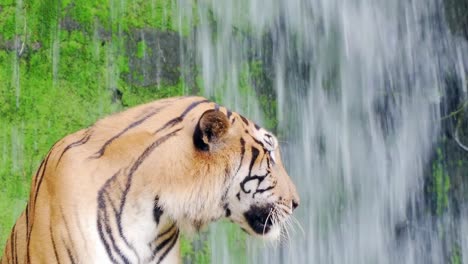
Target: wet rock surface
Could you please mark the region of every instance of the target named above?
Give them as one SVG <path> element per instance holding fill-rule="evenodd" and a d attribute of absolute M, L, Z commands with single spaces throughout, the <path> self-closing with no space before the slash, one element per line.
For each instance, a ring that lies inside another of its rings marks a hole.
<path fill-rule="evenodd" d="M 462 36 L 466 39 L 468 39 L 468 0 L 445 0 L 444 2 L 446 15 L 450 28 L 453 33 L 458 34 Z"/>
<path fill-rule="evenodd" d="M 180 68 L 180 46 L 181 40 L 178 33 L 169 31 L 163 32 L 153 29 L 137 29 L 131 31 L 128 36 L 126 41 L 127 53 L 129 60 L 129 74 L 124 78 L 131 84 L 144 87 L 154 85 L 159 85 L 163 84 L 170 85 L 174 85 L 178 83 L 181 75 Z"/>

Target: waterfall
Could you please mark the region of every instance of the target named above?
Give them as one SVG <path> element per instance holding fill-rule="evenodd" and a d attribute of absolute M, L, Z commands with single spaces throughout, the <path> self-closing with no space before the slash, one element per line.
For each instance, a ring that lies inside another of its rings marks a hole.
<path fill-rule="evenodd" d="M 439 106 L 446 93 L 445 76 L 451 74 L 462 80 L 464 90 L 458 93 L 466 99 L 466 84 L 467 44 L 450 34 L 444 19 L 444 4 L 437 0 L 359 0 L 355 1 L 335 0 L 242 1 L 238 0 L 215 1 L 211 0 L 198 1 L 196 6 L 191 5 L 192 1 L 178 0 L 179 21 L 188 21 L 197 27 L 186 43 L 187 51 L 182 60 L 194 55 L 200 67 L 201 81 L 205 94 L 254 119 L 261 120 L 278 134 L 285 152 L 286 166 L 299 190 L 302 202 L 295 215 L 300 225 L 294 224 L 281 245 L 268 245 L 248 239 L 246 249 L 248 263 L 445 263 L 460 255 L 468 257 L 466 220 L 459 222 L 449 216 L 433 219 L 424 200 L 424 179 L 440 133 L 442 115 Z M 238 263 L 238 253 L 226 248 L 233 234 L 216 224 L 210 231 L 212 263 Z M 255 85 L 258 65 L 270 92 L 271 97 Z M 270 125 L 264 112 L 272 109 L 278 124 Z M 459 237 L 448 229 L 463 233 Z M 239 243 L 243 243 L 242 235 L 237 234 Z"/>

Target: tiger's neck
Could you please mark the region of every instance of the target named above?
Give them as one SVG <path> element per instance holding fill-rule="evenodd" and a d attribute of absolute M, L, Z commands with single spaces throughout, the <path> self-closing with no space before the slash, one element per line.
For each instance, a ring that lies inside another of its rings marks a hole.
<path fill-rule="evenodd" d="M 179 229 L 173 220 L 163 210 L 158 204 L 158 198 L 149 193 L 140 193 L 136 195 L 129 194 L 126 200 L 123 195 L 119 195 L 118 199 L 111 199 L 107 194 L 98 214 L 98 230 L 100 235 L 100 239 L 105 248 L 108 257 L 115 263 L 130 263 L 180 263 L 179 244 Z M 120 203 L 120 207 L 113 201 L 127 201 Z"/>
<path fill-rule="evenodd" d="M 158 229 L 157 234 L 153 240 L 148 244 L 151 250 L 150 258 L 148 262 L 151 263 L 180 263 L 179 240 L 179 230 L 174 221 L 167 216 L 159 205 L 157 196 L 153 207 L 153 219 L 156 224 Z"/>
<path fill-rule="evenodd" d="M 127 209 L 128 212 L 126 222 L 123 226 L 125 226 L 125 233 L 129 241 L 134 241 L 135 247 L 135 252 L 138 256 L 138 263 L 180 263 L 179 242 L 179 229 L 176 224 L 162 209 L 158 204 L 158 198 L 156 198 L 153 203 L 138 204 L 130 205 Z"/>

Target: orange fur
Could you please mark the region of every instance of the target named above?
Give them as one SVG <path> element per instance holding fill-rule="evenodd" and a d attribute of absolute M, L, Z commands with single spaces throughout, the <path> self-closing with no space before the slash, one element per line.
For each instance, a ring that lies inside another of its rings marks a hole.
<path fill-rule="evenodd" d="M 156 241 L 165 240 L 156 236 L 173 223 L 177 229 L 187 232 L 197 231 L 201 227 L 223 216 L 224 212 L 221 202 L 225 198 L 228 186 L 235 184 L 235 169 L 249 167 L 249 162 L 240 158 L 242 147 L 239 142 L 244 136 L 246 147 L 257 143 L 244 131 L 254 131 L 254 124 L 245 124 L 236 112 L 227 118 L 228 110 L 221 106 L 218 111 L 223 116 L 210 114 L 202 127 L 213 125 L 211 132 L 219 136 L 211 141 L 205 134 L 202 142 L 210 145 L 210 151 L 201 151 L 194 146 L 194 131 L 203 113 L 216 108 L 214 103 L 200 97 L 182 97 L 161 100 L 132 108 L 97 121 L 93 126 L 67 136 L 54 145 L 42 163 L 32 181 L 30 196 L 26 210 L 17 221 L 7 242 L 2 263 L 90 263 L 108 256 L 103 252 L 106 244 L 112 245 L 111 236 L 99 234 L 100 224 L 112 230 L 113 235 L 118 236 L 119 222 L 107 216 L 121 213 L 120 227 L 128 238 L 114 242 L 129 259 L 138 258 L 142 263 L 151 259 L 139 259 L 142 255 L 137 242 L 130 231 L 142 216 L 150 215 L 147 204 L 157 198 L 157 204 L 164 214 L 157 226 L 144 222 L 155 234 L 142 233 L 143 238 Z M 286 203 L 299 199 L 294 188 L 278 157 L 274 182 L 276 186 L 272 191 Z M 112 256 L 124 263 L 124 257 L 113 251 Z M 174 240 L 177 255 L 178 230 Z M 245 147 L 246 156 L 251 150 Z M 99 222 L 102 217 L 107 220 Z"/>

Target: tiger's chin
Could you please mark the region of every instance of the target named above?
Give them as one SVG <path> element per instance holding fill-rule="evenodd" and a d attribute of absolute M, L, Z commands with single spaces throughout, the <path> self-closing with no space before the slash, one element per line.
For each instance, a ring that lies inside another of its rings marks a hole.
<path fill-rule="evenodd" d="M 247 227 L 242 229 L 252 236 L 271 241 L 277 241 L 280 237 L 282 225 L 280 220 L 276 218 L 274 214 L 272 214 L 273 210 L 273 206 L 257 206 L 253 205 L 249 210 L 244 213 L 244 217 L 246 221 Z"/>
<path fill-rule="evenodd" d="M 265 227 L 265 232 L 259 233 L 252 229 L 251 227 L 247 229 L 243 228 L 242 229 L 250 235 L 254 237 L 260 238 L 260 239 L 269 241 L 274 242 L 278 241 L 280 239 L 281 231 L 281 226 L 278 224 L 274 224 L 266 228 Z M 267 228 L 268 230 L 267 232 L 266 230 Z"/>

